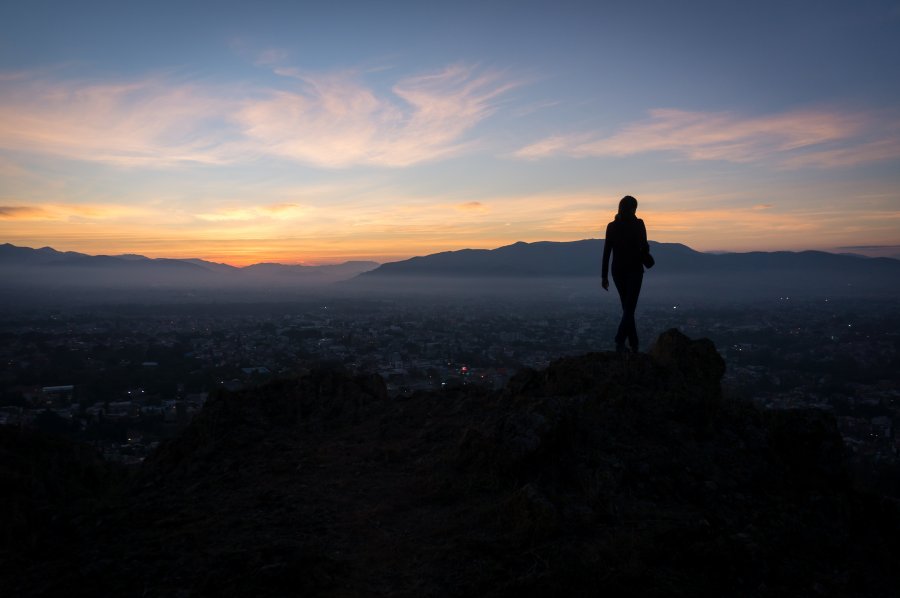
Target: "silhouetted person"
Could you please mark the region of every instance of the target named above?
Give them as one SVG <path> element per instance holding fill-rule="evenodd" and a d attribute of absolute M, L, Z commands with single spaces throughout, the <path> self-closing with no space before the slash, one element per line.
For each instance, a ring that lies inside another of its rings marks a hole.
<path fill-rule="evenodd" d="M 622 304 L 623 314 L 615 339 L 616 351 L 622 354 L 625 350 L 625 341 L 628 340 L 632 351 L 637 353 L 639 344 L 635 321 L 635 312 L 642 284 L 645 256 L 649 254 L 649 246 L 644 222 L 636 217 L 637 201 L 633 196 L 624 196 L 619 203 L 618 212 L 613 221 L 608 224 L 606 231 L 602 267 L 602 285 L 605 291 L 609 289 L 609 259 L 612 254 L 612 276 Z"/>

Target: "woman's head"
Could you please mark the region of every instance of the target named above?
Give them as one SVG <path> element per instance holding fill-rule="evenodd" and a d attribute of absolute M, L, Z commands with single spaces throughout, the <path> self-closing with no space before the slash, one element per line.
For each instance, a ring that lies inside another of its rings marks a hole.
<path fill-rule="evenodd" d="M 632 217 L 635 215 L 638 204 L 637 200 L 632 196 L 626 195 L 619 202 L 617 217 Z"/>

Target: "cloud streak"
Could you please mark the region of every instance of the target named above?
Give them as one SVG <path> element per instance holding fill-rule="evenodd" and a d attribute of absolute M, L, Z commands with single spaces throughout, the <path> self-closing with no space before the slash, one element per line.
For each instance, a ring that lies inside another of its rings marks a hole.
<path fill-rule="evenodd" d="M 41 217 L 45 211 L 41 208 L 25 206 L 0 206 L 0 219 L 8 220 L 27 219 L 33 219 Z"/>
<path fill-rule="evenodd" d="M 225 163 L 234 157 L 225 120 L 230 102 L 219 97 L 212 89 L 203 89 L 194 85 L 173 83 L 163 78 L 148 78 L 144 80 L 120 83 L 54 82 L 43 79 L 31 79 L 6 88 L 0 95 L 0 147 L 13 151 L 55 155 L 70 159 L 103 162 L 126 166 L 167 165 L 186 162 Z"/>
<path fill-rule="evenodd" d="M 129 217 L 140 217 L 152 213 L 146 209 L 138 207 L 119 205 L 80 205 L 46 204 L 39 206 L 0 206 L 0 220 L 9 221 L 49 221 L 53 222 L 66 221 L 72 222 L 83 221 L 105 221 Z"/>
<path fill-rule="evenodd" d="M 876 131 L 872 119 L 862 114 L 820 110 L 799 110 L 779 114 L 754 117 L 744 117 L 724 112 L 710 113 L 668 109 L 650 110 L 649 118 L 627 125 L 611 135 L 584 133 L 548 137 L 519 149 L 514 155 L 526 159 L 538 159 L 558 155 L 573 157 L 621 157 L 652 152 L 665 152 L 677 154 L 691 160 L 720 160 L 743 163 L 773 160 L 789 168 L 847 166 L 900 157 L 900 144 L 896 136 L 898 122 Z"/>
<path fill-rule="evenodd" d="M 393 85 L 391 95 L 381 96 L 352 74 L 311 74 L 283 68 L 275 69 L 277 73 L 301 82 L 301 90 L 272 92 L 267 99 L 249 103 L 237 117 L 247 136 L 266 152 L 322 167 L 341 168 L 357 164 L 400 167 L 457 154 L 466 147 L 464 135 L 494 112 L 496 99 L 514 86 L 493 73 L 478 73 L 474 68 L 456 65 L 437 72 L 403 79 Z"/>
<path fill-rule="evenodd" d="M 457 205 L 456 209 L 464 212 L 477 213 L 484 213 L 488 211 L 488 207 L 484 203 L 477 201 L 469 201 Z"/>
<path fill-rule="evenodd" d="M 313 208 L 297 204 L 276 204 L 272 205 L 243 207 L 227 207 L 211 212 L 196 214 L 195 217 L 201 220 L 212 222 L 247 221 L 264 220 L 293 220 L 305 216 L 311 212 Z"/>
<path fill-rule="evenodd" d="M 280 67 L 274 71 L 282 76 L 281 85 L 262 88 L 239 85 L 222 86 L 181 82 L 164 75 L 122 82 L 57 81 L 19 74 L 0 91 L 0 148 L 11 151 L 53 155 L 69 159 L 108 163 L 122 166 L 159 167 L 190 163 L 227 164 L 271 156 L 324 168 L 344 168 L 356 165 L 401 167 L 454 155 L 470 146 L 469 132 L 494 112 L 497 98 L 515 86 L 498 74 L 456 64 L 440 71 L 396 80 L 388 93 L 379 93 L 355 72 L 307 73 Z"/>
<path fill-rule="evenodd" d="M 172 209 L 175 204 L 163 203 L 142 207 L 109 204 L 32 206 L 10 203 L 0 208 L 0 238 L 12 243 L 33 246 L 50 245 L 97 253 L 140 253 L 156 256 L 196 256 L 236 264 L 271 260 L 290 261 L 316 261 L 355 258 L 395 259 L 466 247 L 495 247 L 516 241 L 569 240 L 601 236 L 616 207 L 615 189 L 593 188 L 582 192 L 497 195 L 473 202 L 463 194 L 439 196 L 410 195 L 389 187 L 350 202 L 334 201 L 349 189 L 322 190 L 321 201 L 312 200 L 315 190 L 285 189 L 281 200 L 271 203 L 222 203 L 211 200 L 204 209 Z M 775 190 L 760 197 L 748 191 L 728 197 L 728 190 L 708 190 L 705 196 L 695 188 L 660 184 L 655 192 L 650 186 L 636 192 L 641 202 L 640 212 L 654 241 L 684 242 L 698 249 L 810 249 L 852 244 L 855 239 L 864 238 L 872 243 L 895 244 L 899 216 L 890 198 L 848 184 L 837 190 L 857 208 L 848 213 L 841 203 L 822 202 L 824 187 Z"/>

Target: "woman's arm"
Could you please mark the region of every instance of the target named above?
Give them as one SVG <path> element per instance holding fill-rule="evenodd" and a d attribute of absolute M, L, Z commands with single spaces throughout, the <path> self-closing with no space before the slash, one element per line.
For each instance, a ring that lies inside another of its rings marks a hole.
<path fill-rule="evenodd" d="M 640 223 L 641 247 L 642 255 L 648 254 L 650 250 L 647 235 L 645 224 L 641 218 Z"/>
<path fill-rule="evenodd" d="M 608 280 L 609 261 L 613 243 L 611 238 L 612 234 L 612 223 L 609 223 L 606 230 L 602 261 L 602 280 L 604 281 Z"/>

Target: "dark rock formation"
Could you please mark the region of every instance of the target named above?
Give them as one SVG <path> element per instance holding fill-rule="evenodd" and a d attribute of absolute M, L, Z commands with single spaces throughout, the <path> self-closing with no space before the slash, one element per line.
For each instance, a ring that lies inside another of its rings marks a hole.
<path fill-rule="evenodd" d="M 3 577 L 2 588 L 15 587 L 10 581 L 24 569 L 49 559 L 65 558 L 79 548 L 81 535 L 90 528 L 95 517 L 101 517 L 109 505 L 115 503 L 123 478 L 123 472 L 106 463 L 89 447 L 38 432 L 0 426 L 0 573 Z"/>
<path fill-rule="evenodd" d="M 97 461 L 82 454 L 51 468 L 3 469 L 3 495 L 19 501 L 54 477 L 79 497 L 66 511 L 65 489 L 42 502 L 67 522 L 67 543 L 55 543 L 52 529 L 25 560 L 4 560 L 0 582 L 18 596 L 82 593 L 123 596 L 778 596 L 791 595 L 856 596 L 891 595 L 899 580 L 898 509 L 888 499 L 854 489 L 833 417 L 817 410 L 766 412 L 723 399 L 718 383 L 725 366 L 710 342 L 668 331 L 648 353 L 624 356 L 604 352 L 561 359 L 543 371 L 520 371 L 500 393 L 466 389 L 389 400 L 380 377 L 352 377 L 331 368 L 239 393 L 214 396 L 180 437 L 162 447 L 115 493 Z M 6 461 L 18 463 L 32 450 L 20 441 L 3 444 Z M 6 537 L 3 554 L 10 559 L 24 530 Z M 14 492 L 6 486 L 10 474 L 18 483 Z"/>

